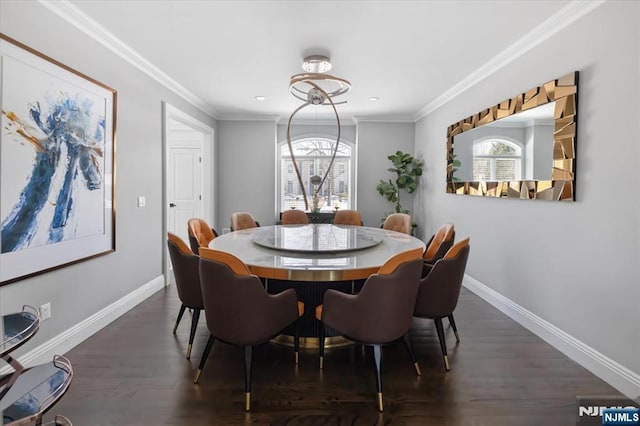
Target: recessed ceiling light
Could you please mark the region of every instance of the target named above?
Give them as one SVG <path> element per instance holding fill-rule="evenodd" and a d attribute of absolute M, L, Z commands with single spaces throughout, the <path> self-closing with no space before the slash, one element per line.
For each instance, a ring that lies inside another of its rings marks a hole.
<path fill-rule="evenodd" d="M 370 97 L 369 100 L 374 102 L 379 100 L 379 97 L 377 97 L 373 96 L 375 97 Z"/>
<path fill-rule="evenodd" d="M 266 99 L 265 96 L 255 96 L 255 100 L 260 101 L 264 101 Z"/>

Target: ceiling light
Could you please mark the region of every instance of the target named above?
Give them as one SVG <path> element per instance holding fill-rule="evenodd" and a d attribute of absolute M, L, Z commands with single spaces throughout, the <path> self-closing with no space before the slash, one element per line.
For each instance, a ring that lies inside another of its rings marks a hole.
<path fill-rule="evenodd" d="M 332 65 L 329 58 L 325 56 L 319 55 L 312 55 L 305 58 L 302 65 L 303 70 L 307 72 L 314 73 L 324 73 L 330 71 L 332 67 Z"/>
<path fill-rule="evenodd" d="M 287 144 L 289 149 L 294 170 L 297 176 L 305 205 L 305 210 L 310 210 L 304 182 L 296 161 L 291 142 L 291 127 L 294 116 L 302 109 L 310 105 L 330 105 L 335 115 L 337 127 L 337 136 L 331 159 L 324 177 L 314 176 L 311 184 L 315 186 L 313 190 L 313 203 L 312 212 L 319 212 L 319 193 L 332 168 L 339 147 L 341 132 L 340 119 L 335 105 L 346 103 L 346 101 L 334 102 L 333 98 L 347 93 L 351 88 L 351 83 L 345 79 L 326 74 L 332 67 L 328 57 L 317 55 L 305 57 L 302 67 L 307 72 L 291 76 L 289 87 L 289 91 L 292 96 L 304 103 L 295 109 L 289 118 L 287 129 Z"/>
<path fill-rule="evenodd" d="M 374 102 L 379 100 L 379 97 L 377 97 L 373 96 L 375 97 L 371 97 L 370 96 L 369 101 L 373 101 Z"/>
<path fill-rule="evenodd" d="M 255 100 L 260 101 L 264 101 L 266 99 L 265 96 L 255 96 Z"/>

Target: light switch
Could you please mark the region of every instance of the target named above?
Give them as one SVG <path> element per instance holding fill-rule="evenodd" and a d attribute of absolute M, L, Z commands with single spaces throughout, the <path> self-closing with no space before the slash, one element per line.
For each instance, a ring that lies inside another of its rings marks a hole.
<path fill-rule="evenodd" d="M 145 207 L 146 203 L 146 197 L 144 196 L 138 196 L 137 201 L 137 206 L 140 207 Z"/>

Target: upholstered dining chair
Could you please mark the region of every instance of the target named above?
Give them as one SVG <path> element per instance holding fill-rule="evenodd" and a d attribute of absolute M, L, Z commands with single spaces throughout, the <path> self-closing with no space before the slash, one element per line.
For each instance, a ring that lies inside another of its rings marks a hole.
<path fill-rule="evenodd" d="M 403 213 L 393 213 L 388 216 L 385 220 L 382 227 L 384 229 L 391 230 L 403 233 L 410 235 L 412 234 L 412 229 L 411 216 L 407 214 Z"/>
<path fill-rule="evenodd" d="M 335 225 L 363 225 L 363 220 L 362 222 L 361 216 L 359 212 L 355 210 L 350 210 L 337 210 L 334 216 L 333 223 Z"/>
<path fill-rule="evenodd" d="M 455 229 L 453 224 L 448 223 L 440 226 L 436 232 L 431 238 L 427 244 L 423 257 L 424 262 L 422 276 L 424 277 L 430 270 L 435 262 L 443 257 L 453 245 L 455 237 Z"/>
<path fill-rule="evenodd" d="M 433 319 L 435 324 L 442 352 L 446 371 L 450 370 L 442 321 L 444 317 L 448 318 L 458 342 L 460 341 L 453 315 L 457 304 L 470 250 L 469 238 L 458 242 L 448 250 L 444 257 L 436 262 L 426 277 L 421 278 L 417 299 L 413 315 L 416 317 Z"/>
<path fill-rule="evenodd" d="M 172 332 L 176 334 L 177 328 L 184 314 L 186 308 L 193 309 L 189 341 L 185 357 L 189 360 L 201 310 L 204 308 L 202 295 L 200 286 L 199 269 L 199 257 L 193 253 L 182 239 L 175 234 L 169 232 L 167 241 L 169 253 L 175 278 L 178 295 L 181 302 L 181 306 Z"/>
<path fill-rule="evenodd" d="M 294 348 L 296 365 L 298 361 L 299 340 L 297 319 L 304 314 L 304 304 L 297 301 L 295 289 L 288 289 L 275 295 L 268 294 L 257 276 L 251 274 L 248 268 L 240 259 L 229 253 L 207 248 L 200 248 L 200 273 L 206 321 L 210 334 L 193 382 L 197 384 L 215 339 L 234 345 L 244 346 L 245 362 L 245 410 L 249 412 L 251 404 L 251 382 L 252 350 L 253 346 L 266 342 L 286 327 L 295 322 Z"/>
<path fill-rule="evenodd" d="M 244 229 L 254 228 L 260 226 L 259 224 L 250 213 L 246 212 L 234 212 L 231 216 L 231 221 L 230 225 L 231 227 L 231 231 L 236 231 Z"/>
<path fill-rule="evenodd" d="M 188 220 L 188 235 L 191 248 L 194 254 L 198 255 L 199 247 L 208 247 L 209 243 L 219 234 L 214 229 L 210 227 L 204 219 L 198 218 L 192 218 Z"/>
<path fill-rule="evenodd" d="M 416 300 L 422 263 L 422 249 L 414 249 L 396 255 L 387 260 L 377 273 L 369 277 L 358 294 L 349 294 L 330 289 L 325 292 L 323 304 L 316 307 L 315 316 L 321 323 L 319 341 L 320 369 L 323 369 L 325 330 L 326 326 L 354 341 L 366 345 L 373 346 L 377 386 L 377 403 L 379 411 L 383 411 L 381 372 L 381 346 L 402 338 L 414 363 L 418 376 L 420 371 L 411 347 L 408 335 Z"/>
<path fill-rule="evenodd" d="M 309 219 L 307 215 L 304 211 L 295 209 L 291 209 L 282 212 L 281 217 L 281 222 L 283 225 L 294 224 L 309 224 Z"/>

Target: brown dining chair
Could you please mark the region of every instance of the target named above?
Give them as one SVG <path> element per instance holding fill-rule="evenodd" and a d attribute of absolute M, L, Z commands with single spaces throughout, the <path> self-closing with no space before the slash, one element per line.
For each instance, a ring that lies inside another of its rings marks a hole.
<path fill-rule="evenodd" d="M 363 220 L 362 222 L 361 216 L 359 212 L 355 210 L 337 210 L 334 216 L 333 221 L 333 225 L 363 225 Z"/>
<path fill-rule="evenodd" d="M 182 318 L 186 308 L 193 309 L 189 341 L 186 354 L 186 358 L 189 360 L 201 310 L 204 308 L 202 295 L 200 286 L 199 269 L 199 257 L 193 253 L 180 237 L 175 234 L 169 232 L 167 243 L 176 283 L 176 286 L 181 305 L 173 330 L 173 334 L 176 334 L 177 328 Z"/>
<path fill-rule="evenodd" d="M 193 382 L 197 384 L 215 339 L 234 345 L 244 346 L 245 364 L 245 410 L 250 411 L 252 349 L 254 345 L 265 343 L 290 324 L 295 323 L 294 347 L 296 365 L 298 361 L 299 340 L 297 319 L 304 314 L 304 303 L 298 302 L 295 289 L 288 289 L 274 295 L 268 294 L 257 276 L 251 274 L 247 266 L 237 257 L 229 253 L 207 248 L 200 248 L 200 273 L 206 321 L 210 334 Z"/>
<path fill-rule="evenodd" d="M 330 289 L 325 292 L 323 304 L 316 307 L 315 316 L 321 323 L 319 341 L 320 369 L 323 369 L 325 326 L 330 328 L 349 339 L 364 345 L 373 346 L 377 385 L 377 402 L 379 411 L 383 411 L 381 372 L 381 345 L 390 343 L 402 338 L 414 363 L 417 373 L 420 374 L 420 370 L 412 350 L 408 335 L 416 300 L 422 262 L 422 249 L 415 249 L 394 255 L 377 272 L 369 277 L 358 294 L 349 294 Z"/>
<path fill-rule="evenodd" d="M 234 212 L 231 216 L 231 231 L 236 231 L 245 229 L 254 228 L 260 226 L 259 224 L 253 217 L 250 213 L 246 212 Z"/>
<path fill-rule="evenodd" d="M 283 225 L 294 224 L 309 224 L 309 219 L 307 215 L 304 211 L 295 209 L 291 209 L 282 212 L 281 217 L 281 222 Z"/>
<path fill-rule="evenodd" d="M 448 223 L 440 226 L 436 232 L 431 238 L 427 244 L 423 257 L 424 262 L 422 276 L 424 277 L 430 270 L 435 262 L 443 257 L 453 245 L 455 237 L 455 229 L 453 223 Z"/>
<path fill-rule="evenodd" d="M 459 296 L 470 249 L 469 237 L 455 244 L 443 257 L 435 263 L 427 276 L 421 279 L 414 312 L 414 317 L 426 318 L 434 320 L 442 352 L 446 371 L 450 370 L 446 347 L 442 318 L 447 317 L 454 331 L 458 343 L 460 341 L 453 315 Z"/>
<path fill-rule="evenodd" d="M 204 219 L 198 218 L 192 218 L 188 220 L 188 233 L 190 245 L 193 253 L 197 255 L 199 254 L 198 249 L 201 247 L 208 247 L 209 243 L 219 234 L 214 229 L 210 227 Z"/>
<path fill-rule="evenodd" d="M 403 213 L 395 213 L 388 215 L 384 222 L 382 228 L 387 230 L 391 230 L 403 233 L 410 235 L 412 234 L 412 229 L 411 216 L 407 214 Z"/>

